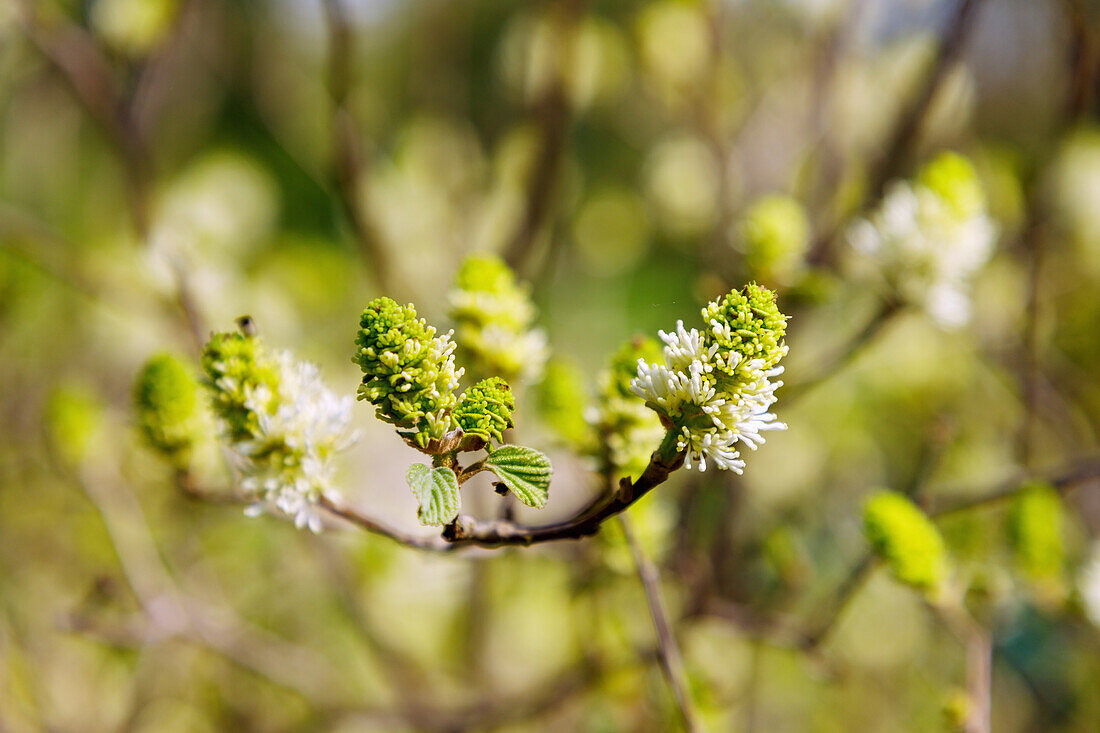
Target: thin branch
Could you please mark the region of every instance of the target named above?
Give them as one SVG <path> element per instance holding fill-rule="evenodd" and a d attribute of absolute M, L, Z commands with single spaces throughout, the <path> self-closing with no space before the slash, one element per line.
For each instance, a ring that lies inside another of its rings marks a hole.
<path fill-rule="evenodd" d="M 398 285 L 390 258 L 373 223 L 365 210 L 364 191 L 362 184 L 365 168 L 365 163 L 354 119 L 347 107 L 351 81 L 352 47 L 352 32 L 342 0 L 323 0 L 329 45 L 328 78 L 333 105 L 332 116 L 332 172 L 340 205 L 366 260 L 372 268 L 372 274 L 378 287 L 387 292 L 396 292 Z"/>
<path fill-rule="evenodd" d="M 964 733 L 991 733 L 992 665 L 993 651 L 991 635 L 958 600 L 941 604 L 932 604 L 932 608 L 947 628 L 965 646 L 967 699 L 970 704 L 969 714 L 963 724 Z"/>
<path fill-rule="evenodd" d="M 974 492 L 936 500 L 929 514 L 934 517 L 941 517 L 1000 502 L 1015 497 L 1032 481 L 1041 481 L 1049 484 L 1064 496 L 1083 484 L 1100 479 L 1100 459 L 1094 458 L 1073 463 L 1057 471 L 1044 474 L 1027 474 L 1005 481 L 1001 485 L 986 492 Z"/>
<path fill-rule="evenodd" d="M 785 387 L 783 393 L 784 404 L 788 406 L 805 396 L 848 366 L 869 347 L 896 315 L 904 310 L 902 304 L 895 300 L 884 300 L 871 318 L 860 331 L 851 337 L 844 346 L 827 359 L 824 366 L 819 367 L 816 373 L 803 381 Z"/>
<path fill-rule="evenodd" d="M 162 561 L 137 499 L 118 477 L 112 478 L 110 490 L 99 480 L 86 480 L 80 476 L 79 485 L 102 518 L 125 580 L 134 593 L 141 610 L 141 622 L 119 629 L 104 629 L 77 614 L 65 622 L 69 629 L 90 632 L 115 645 L 138 646 L 173 638 L 180 638 L 207 648 L 234 663 L 313 700 L 332 700 L 333 691 L 339 689 L 341 674 L 327 670 L 327 663 L 313 653 L 270 634 L 234 622 L 231 614 L 181 592 Z"/>
<path fill-rule="evenodd" d="M 27 0 L 19 0 L 21 28 L 28 39 L 62 76 L 88 114 L 100 127 L 122 161 L 125 172 L 130 213 L 135 230 L 143 240 L 149 226 L 148 187 L 150 170 L 146 149 L 135 125 L 125 96 L 114 79 L 107 57 L 87 31 L 71 23 L 48 27 L 40 23 L 32 3 Z"/>
<path fill-rule="evenodd" d="M 676 434 L 670 431 L 658 450 L 652 454 L 649 464 L 638 479 L 632 482 L 625 478 L 610 496 L 602 495 L 568 519 L 550 524 L 533 526 L 521 525 L 509 520 L 478 520 L 464 514 L 446 528 L 441 539 L 415 536 L 381 522 L 329 497 L 322 497 L 318 504 L 327 511 L 367 531 L 388 537 L 402 544 L 419 549 L 445 552 L 473 546 L 491 548 L 578 539 L 595 535 L 605 521 L 621 513 L 647 493 L 667 480 L 670 474 L 682 465 L 684 454 L 676 449 Z"/>
<path fill-rule="evenodd" d="M 41 25 L 29 2 L 21 0 L 22 27 L 25 34 L 68 83 L 77 99 L 92 119 L 101 127 L 117 154 L 126 176 L 129 212 L 134 231 L 142 243 L 148 244 L 151 221 L 150 201 L 153 170 L 146 145 L 134 110 L 141 100 L 134 96 L 128 97 L 115 83 L 107 58 L 95 41 L 85 30 L 73 24 L 67 24 L 54 28 L 46 28 Z M 196 354 L 200 352 L 207 333 L 186 272 L 180 262 L 171 263 L 175 293 L 169 300 L 179 314 L 180 321 Z M 181 17 L 189 8 L 180 8 Z"/>
<path fill-rule="evenodd" d="M 804 651 L 812 651 L 818 648 L 828 637 L 857 593 L 863 586 L 875 564 L 875 558 L 868 553 L 850 570 L 822 610 L 813 615 L 821 620 L 801 638 L 800 645 Z"/>
<path fill-rule="evenodd" d="M 1026 185 L 1026 213 L 1020 243 L 1028 268 L 1027 303 L 1022 343 L 1021 376 L 1024 416 L 1019 435 L 1018 452 L 1021 464 L 1026 468 L 1032 464 L 1035 452 L 1035 439 L 1039 425 L 1039 393 L 1042 381 L 1040 319 L 1042 305 L 1040 295 L 1045 249 L 1044 244 L 1045 224 L 1041 181 L 1037 171 L 1033 171 Z M 1079 0 L 1062 0 L 1071 32 L 1068 57 L 1069 91 L 1057 132 L 1062 134 L 1072 128 L 1087 110 L 1091 102 L 1096 71 L 1095 52 L 1087 10 Z"/>
<path fill-rule="evenodd" d="M 559 181 L 564 150 L 568 137 L 571 110 L 566 86 L 570 61 L 568 57 L 572 46 L 572 37 L 582 0 L 566 0 L 553 6 L 557 15 L 553 18 L 555 34 L 553 74 L 548 86 L 534 106 L 534 113 L 537 119 L 540 145 L 529 179 L 522 217 L 517 228 L 505 246 L 504 259 L 514 270 L 523 271 L 531 255 L 539 233 L 550 215 L 556 187 Z"/>
<path fill-rule="evenodd" d="M 968 697 L 974 709 L 966 722 L 966 733 L 991 733 L 992 681 L 992 662 L 993 652 L 991 635 L 980 624 L 972 620 L 968 632 L 966 644 L 967 668 L 967 683 Z"/>
<path fill-rule="evenodd" d="M 887 146 L 878 163 L 873 169 L 869 182 L 868 191 L 872 201 L 877 201 L 882 195 L 888 181 L 900 173 L 907 153 L 917 137 L 928 110 L 947 75 L 961 56 L 974 25 L 980 0 L 958 0 L 954 12 L 947 26 L 937 54 L 923 84 L 901 115 Z"/>
<path fill-rule="evenodd" d="M 1067 99 L 1064 118 L 1069 125 L 1076 123 L 1091 107 L 1095 97 L 1098 67 L 1098 57 L 1100 53 L 1087 6 L 1084 0 L 1062 0 L 1071 32 L 1069 51 L 1071 73 L 1069 98 Z"/>
<path fill-rule="evenodd" d="M 674 697 L 685 728 L 690 733 L 695 733 L 702 730 L 698 715 L 691 697 L 681 652 L 670 623 L 668 614 L 662 599 L 658 571 L 655 565 L 645 554 L 634 532 L 632 524 L 626 515 L 619 515 L 618 520 L 630 549 L 639 578 L 643 586 L 649 611 L 654 625 L 658 646 L 658 657 L 662 671 Z"/>
<path fill-rule="evenodd" d="M 418 536 L 393 527 L 379 520 L 373 518 L 327 495 L 322 495 L 319 500 L 319 505 L 331 514 L 341 518 L 368 532 L 390 538 L 398 543 L 412 548 L 444 552 L 458 548 L 439 537 L 428 537 Z"/>
<path fill-rule="evenodd" d="M 874 207 L 881 198 L 889 181 L 901 173 L 907 155 L 918 135 L 929 108 L 937 92 L 953 66 L 960 57 L 973 28 L 981 0 L 958 0 L 955 10 L 944 31 L 938 52 L 921 86 L 900 114 L 890 137 L 884 145 L 883 151 L 869 173 L 866 195 L 859 210 L 865 211 Z M 838 220 L 831 224 L 814 242 L 808 260 L 814 264 L 824 264 L 832 256 L 836 241 L 842 230 L 843 221 Z"/>

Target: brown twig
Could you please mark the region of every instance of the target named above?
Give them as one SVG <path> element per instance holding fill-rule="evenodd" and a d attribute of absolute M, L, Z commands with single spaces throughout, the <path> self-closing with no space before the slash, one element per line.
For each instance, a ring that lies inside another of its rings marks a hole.
<path fill-rule="evenodd" d="M 987 492 L 956 494 L 957 499 L 950 497 L 937 499 L 929 513 L 932 517 L 941 517 L 1000 502 L 1016 496 L 1033 480 L 1048 483 L 1062 495 L 1067 494 L 1085 483 L 1100 479 L 1100 459 L 1094 458 L 1073 463 L 1056 471 L 1045 474 L 1025 474 L 1004 482 L 999 486 Z"/>
<path fill-rule="evenodd" d="M 936 94 L 952 67 L 961 55 L 972 30 L 981 0 L 958 0 L 954 12 L 946 26 L 936 55 L 920 87 L 900 114 L 890 136 L 877 160 L 871 167 L 864 200 L 858 210 L 865 211 L 873 208 L 881 198 L 889 181 L 901 173 L 906 161 L 906 156 L 917 137 L 928 110 Z M 822 265 L 830 260 L 837 239 L 842 230 L 843 221 L 838 218 L 813 243 L 808 259 L 813 264 Z"/>
<path fill-rule="evenodd" d="M 698 715 L 691 697 L 681 652 L 670 623 L 668 613 L 662 601 L 658 570 L 655 565 L 645 554 L 635 534 L 628 516 L 620 513 L 618 520 L 630 549 L 639 578 L 643 586 L 648 607 L 657 638 L 658 657 L 662 671 L 672 693 L 685 728 L 690 733 L 695 733 L 702 730 Z"/>
<path fill-rule="evenodd" d="M 843 347 L 826 359 L 824 366 L 819 367 L 816 373 L 800 382 L 796 382 L 783 388 L 783 402 L 787 407 L 808 394 L 849 365 L 880 335 L 883 330 L 904 307 L 898 300 L 883 300 L 874 314 L 861 330 L 850 338 Z"/>
<path fill-rule="evenodd" d="M 569 55 L 572 44 L 572 35 L 581 7 L 582 0 L 566 0 L 552 5 L 556 14 L 552 17 L 555 39 L 552 79 L 532 109 L 537 119 L 540 144 L 529 179 L 522 216 L 516 230 L 506 244 L 503 255 L 506 262 L 514 269 L 522 272 L 527 264 L 539 234 L 550 215 L 556 187 L 559 181 L 564 150 L 568 138 L 571 110 L 566 86 L 569 72 Z"/>
<path fill-rule="evenodd" d="M 970 613 L 962 604 L 956 600 L 932 605 L 932 608 L 944 624 L 965 647 L 966 667 L 966 686 L 969 709 L 962 726 L 965 733 L 991 733 L 992 677 L 993 648 L 991 635 Z"/>
<path fill-rule="evenodd" d="M 868 578 L 875 565 L 874 557 L 868 553 L 852 568 L 827 602 L 824 608 L 813 615 L 820 621 L 804 634 L 799 643 L 803 651 L 812 651 L 818 648 L 826 639 L 842 616 L 844 611 Z"/>
<path fill-rule="evenodd" d="M 148 151 L 135 110 L 140 101 L 139 97 L 126 94 L 115 82 L 106 56 L 94 40 L 84 29 L 72 24 L 47 28 L 40 24 L 33 8 L 26 0 L 21 0 L 22 29 L 27 37 L 68 83 L 76 98 L 95 122 L 101 127 L 120 159 L 127 181 L 129 212 L 134 231 L 142 243 L 148 244 L 151 219 L 150 203 L 153 171 Z M 170 301 L 179 314 L 180 321 L 196 354 L 200 352 L 207 332 L 186 272 L 181 263 L 174 260 L 171 264 L 175 291 Z M 145 68 L 138 86 L 138 94 L 156 64 L 152 62 Z M 180 9 L 181 16 L 188 10 L 189 6 Z"/>
<path fill-rule="evenodd" d="M 364 191 L 362 184 L 365 168 L 365 162 L 354 120 L 347 107 L 347 100 L 350 89 L 352 56 L 352 34 L 342 0 L 323 0 L 329 46 L 328 79 L 333 105 L 332 116 L 332 173 L 339 202 L 366 261 L 370 264 L 375 282 L 382 290 L 392 293 L 399 293 L 401 284 L 396 282 L 392 262 L 371 219 L 365 210 Z"/>
<path fill-rule="evenodd" d="M 418 537 L 389 526 L 328 497 L 321 497 L 320 506 L 326 510 L 368 531 L 388 537 L 402 544 L 419 549 L 438 551 L 452 551 L 466 547 L 498 548 L 505 546 L 530 545 L 563 540 L 581 539 L 596 534 L 605 521 L 623 512 L 644 495 L 667 480 L 670 474 L 682 465 L 684 453 L 676 451 L 676 434 L 670 431 L 639 478 L 632 482 L 625 478 L 610 496 L 601 496 L 568 519 L 545 525 L 528 526 L 505 520 L 478 520 L 461 514 L 456 521 L 447 527 L 441 538 Z"/>
<path fill-rule="evenodd" d="M 992 683 L 992 662 L 993 652 L 991 635 L 980 624 L 972 620 L 968 633 L 966 644 L 968 697 L 973 705 L 973 710 L 966 723 L 966 733 L 991 733 Z"/>
<path fill-rule="evenodd" d="M 73 24 L 47 27 L 40 23 L 32 3 L 20 0 L 21 27 L 25 35 L 44 57 L 58 70 L 88 114 L 102 130 L 122 161 L 125 172 L 130 213 L 135 230 L 144 238 L 149 226 L 148 189 L 150 174 L 146 149 L 135 124 L 123 91 L 114 80 L 108 60 L 93 38 L 83 29 Z"/>
<path fill-rule="evenodd" d="M 101 516 L 118 559 L 122 575 L 133 592 L 142 613 L 136 623 L 124 628 L 103 628 L 77 613 L 64 622 L 69 629 L 91 633 L 114 644 L 139 646 L 179 637 L 206 648 L 240 666 L 311 699 L 335 702 L 333 692 L 341 688 L 341 675 L 329 669 L 327 663 L 307 650 L 270 634 L 233 622 L 231 614 L 184 593 L 178 588 L 162 561 L 137 499 L 119 477 L 98 476 L 88 479 L 79 476 L 80 487 Z M 113 485 L 109 489 L 104 485 L 109 479 Z"/>

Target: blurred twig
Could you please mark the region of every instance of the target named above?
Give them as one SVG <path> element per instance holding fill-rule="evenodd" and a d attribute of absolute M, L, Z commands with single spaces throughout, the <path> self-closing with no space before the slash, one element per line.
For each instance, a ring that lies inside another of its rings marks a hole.
<path fill-rule="evenodd" d="M 40 21 L 32 4 L 27 0 L 19 0 L 22 31 L 64 78 L 87 113 L 102 129 L 120 159 L 126 176 L 130 217 L 135 233 L 145 246 L 149 243 L 152 167 L 143 135 L 135 119 L 135 97 L 127 94 L 116 82 L 105 54 L 88 32 L 76 25 L 63 23 L 46 27 Z M 175 292 L 172 298 L 196 355 L 200 351 L 206 333 L 186 271 L 179 262 L 172 262 Z M 151 64 L 145 68 L 146 74 L 152 68 Z"/>
<path fill-rule="evenodd" d="M 18 0 L 21 26 L 25 35 L 46 59 L 59 71 L 89 115 L 100 127 L 122 162 L 126 177 L 130 213 L 135 229 L 143 239 L 149 226 L 148 197 L 149 168 L 147 153 L 123 91 L 116 82 L 105 54 L 89 33 L 75 24 L 42 25 L 33 3 L 28 0 Z"/>
<path fill-rule="evenodd" d="M 965 733 L 991 733 L 992 675 L 993 648 L 990 634 L 967 610 L 961 603 L 952 601 L 931 606 L 944 623 L 965 647 L 966 665 L 966 685 L 969 708 L 967 716 L 963 724 Z"/>
<path fill-rule="evenodd" d="M 1041 290 L 1047 228 L 1045 219 L 1041 173 L 1038 165 L 1025 182 L 1025 218 L 1020 243 L 1028 268 L 1027 304 L 1021 349 L 1021 375 L 1024 418 L 1019 437 L 1018 450 L 1020 462 L 1025 468 L 1030 467 L 1034 457 L 1039 418 L 1038 406 L 1042 375 L 1040 320 L 1042 307 Z M 1056 138 L 1072 129 L 1087 111 L 1093 98 L 1097 69 L 1096 50 L 1087 9 L 1081 0 L 1062 0 L 1071 35 L 1067 56 L 1069 91 Z"/>
<path fill-rule="evenodd" d="M 672 473 L 682 465 L 684 453 L 675 451 L 675 433 L 669 433 L 659 449 L 652 454 L 650 461 L 643 473 L 634 481 L 624 478 L 614 492 L 608 496 L 603 494 L 568 519 L 546 525 L 526 526 L 507 520 L 477 520 L 464 514 L 446 528 L 442 538 L 415 537 L 391 527 L 327 497 L 321 497 L 320 506 L 331 513 L 341 517 L 365 530 L 381 534 L 411 547 L 440 551 L 450 551 L 471 546 L 494 548 L 513 545 L 529 545 L 555 541 L 584 538 L 596 534 L 605 521 L 623 512 L 651 490 L 664 483 Z"/>
<path fill-rule="evenodd" d="M 583 0 L 564 0 L 550 5 L 555 39 L 551 78 L 547 87 L 533 107 L 539 134 L 539 147 L 529 179 L 522 216 L 516 230 L 505 245 L 504 259 L 514 269 L 521 272 L 525 270 L 540 232 L 552 211 L 555 191 L 559 181 L 561 166 L 568 135 L 571 112 L 567 84 L 571 63 L 574 30 L 583 5 Z"/>
<path fill-rule="evenodd" d="M 1032 481 L 1039 481 L 1048 483 L 1060 493 L 1066 495 L 1083 484 L 1100 479 L 1100 458 L 1094 458 L 1073 462 L 1055 471 L 1047 473 L 1026 473 L 1016 478 L 1009 480 L 990 490 L 963 493 L 936 499 L 928 514 L 938 517 L 954 514 L 974 508 L 997 503 L 1014 497 Z"/>
<path fill-rule="evenodd" d="M 844 345 L 825 360 L 824 366 L 819 367 L 816 373 L 800 382 L 796 382 L 784 388 L 783 399 L 785 405 L 789 406 L 809 393 L 850 364 L 871 345 L 884 328 L 899 313 L 903 311 L 903 305 L 897 300 L 883 300 L 873 315 L 859 332 L 852 336 Z"/>
<path fill-rule="evenodd" d="M 385 292 L 399 296 L 404 293 L 397 282 L 392 262 L 366 209 L 367 204 L 362 183 L 365 173 L 365 162 L 354 119 L 347 106 L 351 82 L 352 54 L 352 30 L 342 0 L 323 0 L 329 49 L 328 64 L 328 81 L 333 104 L 332 117 L 332 169 L 337 195 L 342 209 L 366 260 L 371 267 L 376 284 Z"/>
<path fill-rule="evenodd" d="M 836 94 L 838 71 L 842 58 L 850 51 L 858 23 L 870 0 L 848 0 L 847 7 L 827 30 L 818 45 L 811 100 L 809 125 L 814 142 L 815 157 L 818 159 L 814 176 L 806 194 L 813 211 L 821 210 L 823 200 L 828 200 L 835 190 L 843 167 L 841 154 L 830 134 L 830 107 Z"/>
<path fill-rule="evenodd" d="M 658 571 L 655 565 L 645 554 L 633 530 L 632 521 L 624 514 L 619 514 L 618 520 L 630 549 L 639 578 L 643 586 L 648 607 L 655 629 L 658 645 L 658 657 L 662 671 L 671 690 L 686 730 L 692 733 L 702 730 L 690 692 L 681 652 L 670 623 L 668 614 L 662 599 Z"/>
<path fill-rule="evenodd" d="M 103 627 L 78 613 L 67 621 L 69 628 L 101 637 L 112 643 L 127 646 L 139 646 L 173 638 L 181 638 L 209 649 L 237 664 L 312 700 L 326 700 L 336 705 L 333 693 L 341 688 L 341 675 L 329 669 L 326 662 L 309 651 L 264 632 L 247 628 L 225 610 L 213 607 L 180 591 L 162 561 L 140 506 L 131 491 L 117 477 L 108 484 L 108 476 L 97 476 L 90 479 L 79 478 L 81 488 L 101 516 L 118 558 L 123 576 L 134 593 L 142 612 L 140 623 L 126 627 Z"/>
<path fill-rule="evenodd" d="M 806 651 L 815 650 L 824 642 L 850 603 L 869 576 L 875 565 L 874 557 L 867 553 L 852 568 L 820 611 L 812 616 L 819 620 L 799 641 L 801 648 Z"/>
<path fill-rule="evenodd" d="M 865 211 L 874 207 L 882 197 L 887 183 L 902 172 L 906 157 L 918 135 L 927 112 L 939 88 L 954 64 L 961 56 L 974 25 L 981 0 L 958 0 L 953 13 L 944 30 L 937 54 L 919 88 L 900 114 L 877 160 L 871 167 L 868 177 L 865 196 L 858 210 Z M 837 216 L 813 242 L 808 258 L 811 263 L 820 265 L 829 262 L 834 254 L 837 238 L 843 230 L 844 216 Z"/>

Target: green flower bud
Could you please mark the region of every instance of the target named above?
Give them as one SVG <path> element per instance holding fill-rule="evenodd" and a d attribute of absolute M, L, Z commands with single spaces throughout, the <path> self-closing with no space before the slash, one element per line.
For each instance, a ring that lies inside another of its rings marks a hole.
<path fill-rule="evenodd" d="M 944 696 L 942 710 L 948 730 L 961 733 L 967 729 L 967 723 L 974 716 L 974 704 L 969 694 L 964 689 L 954 688 Z"/>
<path fill-rule="evenodd" d="M 773 368 L 788 352 L 783 340 L 788 318 L 778 310 L 775 292 L 751 282 L 741 291 L 733 290 L 720 300 L 712 302 L 702 310 L 702 316 L 709 329 L 708 335 L 719 347 L 715 360 L 715 367 L 728 377 L 736 379 L 750 361 L 760 359 L 764 369 Z"/>
<path fill-rule="evenodd" d="M 503 375 L 506 379 L 529 381 L 541 373 L 547 354 L 545 334 L 533 327 L 536 313 L 527 285 L 518 283 L 512 270 L 499 258 L 493 255 L 475 254 L 466 258 L 457 275 L 454 289 L 449 295 L 451 306 L 450 315 L 456 325 L 456 340 L 475 375 Z"/>
<path fill-rule="evenodd" d="M 462 396 L 453 412 L 454 420 L 466 435 L 475 435 L 490 443 L 494 441 L 503 443 L 503 431 L 514 426 L 512 415 L 515 408 L 514 396 L 508 383 L 500 377 L 492 377 L 481 381 L 470 387 Z"/>
<path fill-rule="evenodd" d="M 584 418 L 584 407 L 588 402 L 583 375 L 574 363 L 558 359 L 552 359 L 547 363 L 542 380 L 538 386 L 536 395 L 539 412 L 544 422 L 555 431 L 562 440 L 573 445 L 585 445 L 590 441 L 589 428 Z"/>
<path fill-rule="evenodd" d="M 69 464 L 79 464 L 87 455 L 92 444 L 92 440 L 102 420 L 103 407 L 96 395 L 83 386 L 69 385 L 56 388 L 51 392 L 45 410 L 45 417 L 52 448 L 62 460 Z"/>
<path fill-rule="evenodd" d="M 1025 488 L 1016 499 L 1010 512 L 1008 525 L 1010 540 L 1019 565 L 1025 574 L 1036 580 L 1055 580 L 1062 576 L 1065 565 L 1065 549 L 1063 537 L 1064 521 L 1064 507 L 1060 496 L 1056 490 L 1048 484 L 1036 483 Z"/>
<path fill-rule="evenodd" d="M 642 359 L 648 362 L 658 362 L 662 357 L 662 350 L 657 341 L 649 337 L 637 336 L 623 344 L 612 356 L 607 368 L 600 376 L 599 387 L 601 398 L 621 397 L 631 399 L 636 398 L 630 386 L 632 381 L 637 375 L 638 360 Z"/>
<path fill-rule="evenodd" d="M 196 390 L 197 382 L 186 367 L 176 358 L 169 354 L 159 354 L 148 360 L 135 381 L 133 398 L 138 427 L 150 445 L 178 466 L 183 467 L 188 461 L 196 433 L 197 407 Z"/>
<path fill-rule="evenodd" d="M 939 154 L 922 168 L 917 177 L 918 183 L 933 192 L 951 207 L 953 213 L 961 218 L 968 218 L 982 212 L 986 205 L 986 197 L 974 167 L 966 157 L 954 152 L 947 151 Z"/>
<path fill-rule="evenodd" d="M 503 260 L 495 255 L 482 253 L 469 255 L 462 264 L 456 277 L 455 285 L 457 289 L 473 292 L 480 292 L 503 296 L 512 296 L 523 290 L 517 284 L 514 273 Z"/>
<path fill-rule="evenodd" d="M 802 264 L 810 240 L 810 222 L 803 206 L 796 200 L 788 196 L 774 194 L 761 197 L 750 205 L 738 225 L 738 229 L 748 265 L 752 272 L 768 280 L 789 278 Z"/>
<path fill-rule="evenodd" d="M 237 321 L 245 333 L 215 333 L 203 348 L 202 362 L 215 416 L 219 417 L 221 438 L 234 456 L 241 492 L 255 501 L 245 512 L 252 517 L 268 510 L 292 518 L 297 526 L 317 532 L 323 527 L 318 503 L 333 484 L 335 469 L 332 458 L 355 440 L 355 433 L 349 430 L 353 401 L 350 396 L 340 397 L 323 385 L 318 368 L 311 363 L 296 361 L 288 351 L 268 352 L 254 335 L 255 327 L 247 317 Z"/>
<path fill-rule="evenodd" d="M 203 348 L 201 363 L 211 395 L 211 405 L 215 415 L 223 421 L 227 436 L 234 441 L 247 439 L 257 431 L 257 416 L 248 403 L 250 393 L 263 387 L 277 394 L 278 386 L 277 373 L 268 359 L 263 358 L 261 347 L 254 337 L 232 332 L 214 333 Z"/>
<path fill-rule="evenodd" d="M 413 305 L 400 306 L 390 298 L 381 297 L 371 301 L 363 312 L 356 341 L 357 351 L 354 360 L 365 374 L 358 390 L 358 398 L 374 404 L 378 418 L 395 426 L 399 434 L 424 449 L 432 438 L 439 439 L 452 427 L 451 411 L 457 402 L 453 392 L 463 371 L 455 369 L 453 352 L 455 348 L 449 333 L 437 337 L 436 329 L 417 316 Z"/>
<path fill-rule="evenodd" d="M 864 510 L 864 532 L 875 553 L 887 563 L 893 575 L 900 582 L 928 592 L 937 588 L 945 581 L 948 566 L 945 546 L 939 531 L 927 516 L 911 501 L 903 495 L 889 491 L 879 491 L 866 502 Z"/>
<path fill-rule="evenodd" d="M 617 476 L 638 477 L 644 469 L 655 446 L 659 443 L 665 432 L 656 413 L 646 407 L 644 401 L 635 395 L 631 388 L 631 381 L 637 376 L 638 360 L 657 361 L 663 354 L 655 339 L 636 337 L 621 346 L 612 356 L 607 367 L 599 375 L 597 403 L 593 412 L 593 425 L 600 439 L 596 457 L 602 464 L 601 469 Z"/>

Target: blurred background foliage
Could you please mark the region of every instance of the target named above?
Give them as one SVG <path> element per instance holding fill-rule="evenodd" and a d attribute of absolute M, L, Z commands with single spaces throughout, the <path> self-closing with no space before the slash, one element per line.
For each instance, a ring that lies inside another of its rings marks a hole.
<path fill-rule="evenodd" d="M 519 390 L 516 433 L 553 456 L 556 470 L 549 506 L 517 515 L 536 522 L 566 516 L 598 489 L 589 460 L 562 447 L 584 430 L 581 403 L 597 399 L 600 371 L 625 340 L 694 319 L 701 304 L 753 278 L 776 289 L 790 321 L 788 371 L 775 409 L 790 428 L 750 455 L 745 475 L 681 472 L 629 511 L 641 543 L 660 566 L 695 705 L 707 730 L 973 730 L 975 638 L 991 648 L 992 731 L 1100 731 L 1100 496 L 1094 476 L 1100 426 L 1100 146 L 1096 99 L 1100 7 L 1086 0 L 572 0 L 533 2 L 494 0 L 0 0 L 0 730 L 86 731 L 665 730 L 680 724 L 654 656 L 653 627 L 618 524 L 591 541 L 437 557 L 335 526 L 321 538 L 200 499 L 142 443 L 132 421 L 132 381 L 148 357 L 167 350 L 197 370 L 197 344 L 249 312 L 270 344 L 321 364 L 328 385 L 350 395 L 360 376 L 350 358 L 358 312 L 376 294 L 414 301 L 429 321 L 448 329 L 446 293 L 465 254 L 500 251 L 529 283 L 552 354 L 546 383 Z M 886 186 L 948 148 L 974 162 L 998 234 L 994 254 L 973 279 L 969 325 L 948 331 L 864 274 L 844 235 L 851 218 L 875 209 Z M 868 560 L 861 507 L 884 486 L 935 512 L 974 500 L 980 505 L 938 517 L 955 587 L 980 633 L 964 639 L 919 595 Z M 402 480 L 415 455 L 357 406 L 361 441 L 342 463 L 341 485 L 347 501 L 413 530 L 415 501 Z M 207 416 L 195 473 L 213 487 L 226 482 Z M 499 501 L 487 483 L 470 483 L 466 507 L 492 517 Z M 992 503 L 988 494 L 1023 487 L 1025 476 L 1056 480 Z"/>

